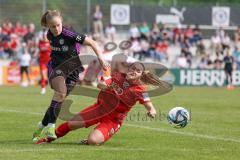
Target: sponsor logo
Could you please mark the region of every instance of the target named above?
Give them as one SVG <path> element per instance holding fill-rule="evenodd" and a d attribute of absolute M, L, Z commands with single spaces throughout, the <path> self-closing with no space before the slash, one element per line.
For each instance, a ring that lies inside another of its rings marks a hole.
<path fill-rule="evenodd" d="M 76 38 L 76 41 L 81 41 L 82 39 L 82 37 L 78 35 Z"/>
<path fill-rule="evenodd" d="M 64 43 L 64 39 L 60 39 L 59 42 L 62 46 Z"/>
<path fill-rule="evenodd" d="M 67 46 L 62 46 L 62 51 L 68 51 L 69 49 L 69 47 Z"/>
<path fill-rule="evenodd" d="M 56 74 L 60 75 L 62 72 L 61 70 L 56 70 Z"/>
<path fill-rule="evenodd" d="M 62 48 L 58 47 L 51 46 L 51 50 L 54 51 L 61 51 L 61 49 Z"/>

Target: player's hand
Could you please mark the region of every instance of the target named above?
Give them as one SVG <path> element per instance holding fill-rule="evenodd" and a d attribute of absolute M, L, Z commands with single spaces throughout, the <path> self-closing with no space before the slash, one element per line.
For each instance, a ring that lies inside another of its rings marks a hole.
<path fill-rule="evenodd" d="M 105 70 L 106 71 L 109 67 L 110 69 L 110 64 L 107 62 L 100 58 L 99 57 L 99 61 L 104 71 Z"/>
<path fill-rule="evenodd" d="M 155 110 L 151 110 L 146 114 L 151 118 L 155 118 L 156 114 L 156 111 Z"/>
<path fill-rule="evenodd" d="M 103 81 L 99 81 L 98 85 L 97 86 L 99 89 L 104 90 L 108 89 L 108 85 Z"/>

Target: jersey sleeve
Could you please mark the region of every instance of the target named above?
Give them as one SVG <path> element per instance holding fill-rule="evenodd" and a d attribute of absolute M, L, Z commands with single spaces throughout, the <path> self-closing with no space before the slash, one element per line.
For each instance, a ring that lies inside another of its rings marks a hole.
<path fill-rule="evenodd" d="M 64 27 L 62 33 L 64 35 L 70 39 L 74 42 L 78 43 L 83 44 L 84 41 L 86 37 L 86 35 L 78 33 L 74 31 Z"/>
<path fill-rule="evenodd" d="M 141 104 L 143 104 L 147 102 L 150 102 L 151 101 L 148 93 L 146 92 L 144 87 L 139 87 L 135 88 L 136 97 L 137 101 Z"/>

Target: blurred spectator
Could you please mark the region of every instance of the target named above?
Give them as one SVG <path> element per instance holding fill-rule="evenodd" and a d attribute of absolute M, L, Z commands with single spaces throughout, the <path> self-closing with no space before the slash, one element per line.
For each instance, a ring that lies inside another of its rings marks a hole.
<path fill-rule="evenodd" d="M 140 37 L 140 33 L 138 28 L 136 24 L 132 24 L 129 30 L 129 34 L 131 39 L 139 38 Z"/>
<path fill-rule="evenodd" d="M 197 24 L 193 30 L 193 35 L 191 39 L 190 40 L 191 43 L 196 44 L 198 45 L 201 41 L 202 39 L 202 35 L 201 31 L 198 26 Z"/>
<path fill-rule="evenodd" d="M 178 55 L 177 62 L 177 67 L 182 68 L 188 68 L 189 66 L 186 58 L 184 54 L 182 52 L 179 57 Z"/>
<path fill-rule="evenodd" d="M 219 35 L 216 34 L 212 36 L 211 39 L 212 46 L 215 51 L 218 52 L 222 50 L 221 39 Z"/>
<path fill-rule="evenodd" d="M 181 47 L 181 53 L 183 53 L 187 60 L 187 62 L 189 65 L 190 68 L 192 64 L 192 53 L 190 51 L 190 45 L 189 40 L 186 36 L 183 41 L 182 40 L 180 45 Z"/>
<path fill-rule="evenodd" d="M 176 44 L 180 41 L 182 32 L 181 26 L 179 24 L 178 26 L 174 28 L 172 32 L 173 32 L 173 42 Z"/>
<path fill-rule="evenodd" d="M 8 37 L 6 38 L 8 39 L 4 39 L 3 42 L 4 52 L 7 53 L 7 57 L 12 59 L 16 56 L 18 47 L 18 39 L 17 35 L 13 34 L 12 34 Z"/>
<path fill-rule="evenodd" d="M 230 54 L 229 50 L 228 50 L 226 55 L 223 60 L 225 64 L 224 66 L 224 70 L 226 75 L 227 83 L 227 88 L 229 89 L 233 89 L 232 79 L 232 75 L 233 67 L 234 59 Z"/>
<path fill-rule="evenodd" d="M 188 38 L 188 39 L 192 39 L 193 35 L 193 29 L 189 26 L 188 25 L 184 32 L 184 36 Z"/>
<path fill-rule="evenodd" d="M 0 41 L 2 41 L 2 39 L 4 36 L 1 25 L 0 28 Z"/>
<path fill-rule="evenodd" d="M 35 34 L 35 25 L 32 23 L 31 22 L 28 26 L 28 30 L 27 34 L 23 37 L 24 42 L 28 45 L 28 43 L 32 43 L 33 40 L 34 42 Z"/>
<path fill-rule="evenodd" d="M 240 45 L 240 26 L 238 26 L 238 27 L 234 34 L 234 40 L 235 44 L 239 49 Z"/>
<path fill-rule="evenodd" d="M 155 59 L 159 61 L 166 61 L 168 57 L 167 54 L 168 42 L 167 40 L 161 41 L 159 40 L 156 45 L 155 50 L 156 50 L 154 58 Z"/>
<path fill-rule="evenodd" d="M 142 50 L 139 40 L 136 38 L 134 38 L 132 42 L 132 45 L 130 49 L 131 51 L 131 55 L 129 55 L 139 59 L 142 58 L 141 52 Z"/>
<path fill-rule="evenodd" d="M 29 53 L 32 54 L 34 53 L 36 45 L 36 41 L 34 40 L 36 40 L 35 25 L 32 23 L 31 22 L 28 26 L 28 31 L 23 38 L 23 39 L 26 44 L 28 49 L 29 49 Z"/>
<path fill-rule="evenodd" d="M 207 55 L 206 56 L 206 63 L 207 61 L 206 69 L 213 69 L 214 65 L 213 67 L 213 61 L 211 59 L 209 54 Z"/>
<path fill-rule="evenodd" d="M 105 30 L 106 36 L 107 38 L 111 40 L 111 42 L 114 42 L 115 41 L 116 33 L 116 29 L 113 25 L 109 24 L 106 28 Z"/>
<path fill-rule="evenodd" d="M 11 22 L 7 20 L 8 21 L 4 21 L 2 26 L 2 30 L 3 34 L 8 35 L 10 35 L 12 32 L 12 28 L 13 26 Z"/>
<path fill-rule="evenodd" d="M 102 35 L 103 33 L 103 24 L 102 22 L 103 14 L 101 10 L 99 5 L 96 5 L 95 7 L 95 11 L 93 15 L 93 20 L 94 34 L 98 36 L 98 35 Z"/>
<path fill-rule="evenodd" d="M 200 40 L 197 45 L 197 49 L 196 53 L 198 53 L 200 55 L 204 55 L 206 53 L 206 49 L 205 45 L 204 45 L 202 40 Z"/>
<path fill-rule="evenodd" d="M 150 43 L 156 43 L 157 41 L 158 38 L 159 40 L 160 30 L 157 24 L 158 23 L 153 23 L 152 30 L 151 28 L 150 35 Z"/>
<path fill-rule="evenodd" d="M 27 33 L 27 32 L 26 28 L 23 28 L 20 22 L 16 22 L 15 28 L 14 29 L 14 33 L 19 36 L 22 37 Z"/>
<path fill-rule="evenodd" d="M 0 40 L 0 58 L 5 58 L 3 59 L 9 58 L 6 56 L 8 56 L 4 49 L 4 46 L 2 42 Z"/>
<path fill-rule="evenodd" d="M 197 67 L 199 69 L 206 69 L 207 67 L 207 61 L 205 57 L 206 56 L 202 56 L 199 63 Z"/>
<path fill-rule="evenodd" d="M 142 60 L 143 60 L 147 57 L 150 57 L 149 50 L 149 45 L 150 47 L 149 43 L 146 38 L 141 38 L 140 41 L 141 51 L 141 55 L 139 59 Z"/>
<path fill-rule="evenodd" d="M 153 23 L 152 29 L 151 30 L 151 34 L 159 34 L 160 32 L 160 30 L 157 23 Z"/>
<path fill-rule="evenodd" d="M 227 33 L 224 33 L 224 35 L 222 39 L 222 47 L 223 51 L 226 49 L 230 48 L 231 39 L 230 38 Z"/>
<path fill-rule="evenodd" d="M 31 84 L 30 83 L 29 68 L 31 60 L 31 57 L 28 51 L 27 45 L 24 42 L 23 47 L 23 52 L 20 56 L 19 61 L 20 68 L 21 80 L 21 85 L 25 87 L 29 85 L 27 84 Z M 24 83 L 23 78 L 24 73 L 25 73 L 27 77 L 28 83 Z"/>
<path fill-rule="evenodd" d="M 215 60 L 214 61 L 214 69 L 222 69 L 222 57 L 221 59 L 219 54 L 217 54 L 217 56 Z"/>
<path fill-rule="evenodd" d="M 161 40 L 170 40 L 173 35 L 169 28 L 167 28 L 164 24 L 160 30 L 161 35 L 159 36 L 161 36 Z"/>
<path fill-rule="evenodd" d="M 143 22 L 143 23 L 140 27 L 139 29 L 141 34 L 141 37 L 146 38 L 148 38 L 150 35 L 150 30 L 148 25 L 147 22 Z"/>
<path fill-rule="evenodd" d="M 222 42 L 223 37 L 224 39 L 225 33 L 225 32 L 223 28 L 221 27 L 217 30 L 216 31 L 216 36 L 218 36 Z"/>
<path fill-rule="evenodd" d="M 236 67 L 239 71 L 240 69 L 240 52 L 239 47 L 235 47 L 234 51 L 233 52 L 233 56 L 234 60 L 236 63 Z"/>

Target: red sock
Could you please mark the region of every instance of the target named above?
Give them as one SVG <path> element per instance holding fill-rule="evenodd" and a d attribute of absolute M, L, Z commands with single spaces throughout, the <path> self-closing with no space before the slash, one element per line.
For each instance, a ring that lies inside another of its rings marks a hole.
<path fill-rule="evenodd" d="M 41 79 L 40 83 L 42 88 L 45 88 L 46 86 L 46 80 L 45 79 Z"/>
<path fill-rule="evenodd" d="M 68 125 L 68 122 L 64 122 L 66 123 L 62 123 L 55 131 L 56 134 L 58 138 L 65 136 L 67 133 L 71 131 L 71 130 Z"/>

